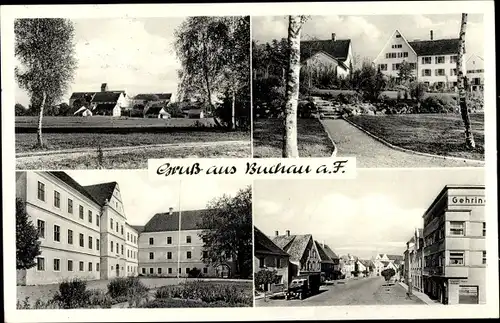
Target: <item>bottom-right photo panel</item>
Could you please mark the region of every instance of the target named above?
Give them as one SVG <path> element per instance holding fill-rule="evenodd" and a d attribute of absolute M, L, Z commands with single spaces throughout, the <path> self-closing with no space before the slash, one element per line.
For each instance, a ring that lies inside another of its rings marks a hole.
<path fill-rule="evenodd" d="M 358 169 L 356 180 L 256 180 L 253 187 L 255 306 L 413 305 L 486 304 L 486 234 L 484 168 L 438 169 L 402 170 Z"/>

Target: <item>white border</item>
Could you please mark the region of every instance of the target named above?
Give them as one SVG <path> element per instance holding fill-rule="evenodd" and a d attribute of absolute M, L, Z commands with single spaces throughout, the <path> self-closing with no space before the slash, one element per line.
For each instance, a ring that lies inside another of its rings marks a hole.
<path fill-rule="evenodd" d="M 256 16 L 298 14 L 307 15 L 342 14 L 364 15 L 383 14 L 437 14 L 466 12 L 484 14 L 485 40 L 494 40 L 494 1 L 443 1 L 415 2 L 382 2 L 316 3 L 188 4 L 165 5 L 161 4 L 111 5 L 1 6 L 2 78 L 2 131 L 4 214 L 13 214 L 15 190 L 12 189 L 15 182 L 15 158 L 13 110 L 8 108 L 14 106 L 13 58 L 13 19 L 17 17 L 49 17 L 84 18 L 155 17 L 197 15 L 251 15 Z M 498 261 L 489 261 L 487 275 L 488 286 L 487 295 L 487 305 L 436 306 L 427 308 L 408 306 L 357 306 L 274 308 L 182 309 L 159 309 L 151 310 L 129 309 L 83 310 L 41 310 L 21 311 L 15 310 L 15 270 L 11 267 L 15 256 L 14 222 L 14 217 L 6 215 L 3 219 L 4 231 L 4 279 L 5 285 L 4 304 L 6 321 L 38 322 L 79 321 L 84 316 L 88 322 L 108 322 L 117 320 L 160 321 L 170 318 L 180 321 L 204 321 L 251 320 L 340 319 L 406 318 L 427 318 L 498 317 Z M 496 87 L 495 68 L 495 46 L 493 41 L 486 41 L 484 59 L 487 64 L 485 71 L 485 105 L 487 109 L 485 121 L 486 151 L 486 195 L 489 202 L 485 205 L 489 232 L 487 236 L 488 259 L 498 259 L 497 230 L 498 226 L 496 198 L 497 192 L 495 168 L 496 160 L 496 104 L 494 95 Z"/>

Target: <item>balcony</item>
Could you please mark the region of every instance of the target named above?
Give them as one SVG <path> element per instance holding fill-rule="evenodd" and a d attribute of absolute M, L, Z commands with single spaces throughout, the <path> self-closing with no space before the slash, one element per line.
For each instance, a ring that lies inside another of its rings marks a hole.
<path fill-rule="evenodd" d="M 433 243 L 434 244 L 425 247 L 424 250 L 424 255 L 427 256 L 445 250 L 445 239 L 442 239 L 437 242 Z"/>

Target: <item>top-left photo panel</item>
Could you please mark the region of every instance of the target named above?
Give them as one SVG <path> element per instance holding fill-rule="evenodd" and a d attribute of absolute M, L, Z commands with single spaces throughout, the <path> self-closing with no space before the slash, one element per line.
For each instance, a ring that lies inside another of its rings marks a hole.
<path fill-rule="evenodd" d="M 15 136 L 16 168 L 20 170 L 45 169 L 146 169 L 148 158 L 251 158 L 250 50 L 250 16 L 193 17 L 67 19 L 63 18 L 23 18 L 14 20 Z"/>

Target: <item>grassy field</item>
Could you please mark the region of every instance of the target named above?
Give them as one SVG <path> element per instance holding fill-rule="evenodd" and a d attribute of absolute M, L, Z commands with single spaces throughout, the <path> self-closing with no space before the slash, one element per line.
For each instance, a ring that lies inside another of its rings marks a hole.
<path fill-rule="evenodd" d="M 375 116 L 361 115 L 349 117 L 349 120 L 355 123 L 370 132 L 384 139 L 390 143 L 399 147 L 421 152 L 439 155 L 465 158 L 469 159 L 484 160 L 484 113 L 470 114 L 473 133 L 476 144 L 476 149 L 472 151 L 468 151 L 465 146 L 464 131 L 464 127 L 460 114 L 424 114 Z"/>
<path fill-rule="evenodd" d="M 51 150 L 91 147 L 96 147 L 99 145 L 104 148 L 109 147 L 134 146 L 153 144 L 168 144 L 198 142 L 208 142 L 238 140 L 250 141 L 251 136 L 250 132 L 222 132 L 192 131 L 190 132 L 152 133 L 134 133 L 134 132 L 119 134 L 110 133 L 106 134 L 96 133 L 45 133 L 43 136 L 45 141 Z M 16 147 L 16 153 L 34 151 L 37 140 L 36 133 L 16 133 L 15 137 Z"/>
<path fill-rule="evenodd" d="M 334 148 L 332 143 L 319 120 L 315 119 L 298 119 L 298 148 L 300 157 L 331 157 Z M 279 119 L 259 119 L 254 121 L 253 135 L 254 149 L 253 153 L 254 157 L 271 158 L 278 158 L 282 156 L 283 128 L 283 120 Z"/>
<path fill-rule="evenodd" d="M 316 96 L 320 96 L 323 94 L 327 94 L 336 96 L 342 93 L 347 94 L 353 93 L 356 91 L 350 90 L 314 90 L 316 91 L 311 91 L 311 95 Z M 452 96 L 457 96 L 457 94 L 455 93 L 432 93 L 426 92 L 424 98 L 428 96 L 441 96 L 445 95 Z M 397 91 L 383 91 L 380 95 L 385 95 L 389 97 L 389 98 L 396 99 L 397 97 Z"/>

